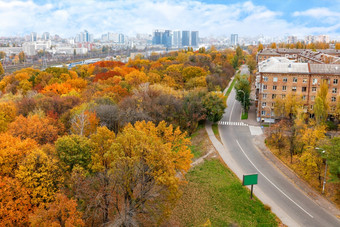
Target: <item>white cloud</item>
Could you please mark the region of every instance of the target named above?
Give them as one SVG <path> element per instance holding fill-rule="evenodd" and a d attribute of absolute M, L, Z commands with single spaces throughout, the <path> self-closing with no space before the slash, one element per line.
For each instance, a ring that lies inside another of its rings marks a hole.
<path fill-rule="evenodd" d="M 10 1 L 0 0 L 0 11 L 2 19 L 0 23 L 0 36 L 22 34 L 34 31 L 40 33 L 47 31 L 61 35 L 65 37 L 72 36 L 85 29 L 98 36 L 109 31 L 120 32 L 131 35 L 135 33 L 151 33 L 153 29 L 162 29 L 198 30 L 202 36 L 211 35 L 228 35 L 232 33 L 238 33 L 242 35 L 254 35 L 258 34 L 273 35 L 281 35 L 285 33 L 295 34 L 305 32 L 326 31 L 336 33 L 338 27 L 333 24 L 327 27 L 315 27 L 311 28 L 282 19 L 283 13 L 270 10 L 264 6 L 256 5 L 250 1 L 232 4 L 208 4 L 194 0 L 188 1 L 132 0 L 102 1 L 88 0 L 50 0 L 42 3 L 20 0 Z M 320 8 L 299 12 L 295 12 L 294 16 L 329 15 L 338 15 L 339 13 L 333 12 L 326 8 Z"/>
<path fill-rule="evenodd" d="M 317 8 L 309 9 L 305 11 L 295 11 L 293 14 L 293 16 L 307 16 L 316 18 L 327 17 L 340 17 L 340 13 L 338 12 L 334 12 L 324 7 L 320 7 L 322 8 Z"/>

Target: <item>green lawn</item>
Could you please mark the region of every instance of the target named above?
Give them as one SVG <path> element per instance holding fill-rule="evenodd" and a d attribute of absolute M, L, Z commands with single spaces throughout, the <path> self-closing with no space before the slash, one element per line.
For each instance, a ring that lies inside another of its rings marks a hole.
<path fill-rule="evenodd" d="M 242 120 L 248 119 L 248 112 L 243 112 L 241 117 L 241 121 Z"/>
<path fill-rule="evenodd" d="M 218 126 L 217 123 L 213 123 L 215 124 L 212 124 L 212 129 L 215 135 L 215 136 L 219 136 Z"/>
<path fill-rule="evenodd" d="M 226 93 L 225 96 L 228 97 L 232 90 L 236 82 L 236 81 L 234 78 L 232 82 L 231 83 L 231 84 Z"/>
<path fill-rule="evenodd" d="M 250 191 L 243 187 L 236 176 L 217 159 L 207 160 L 203 163 L 190 170 L 186 176 L 188 183 L 182 187 L 183 195 L 174 210 L 170 220 L 170 224 L 181 226 L 201 226 L 209 220 L 213 226 L 229 226 L 233 225 L 240 226 L 278 226 L 275 215 L 268 210 L 258 199 L 250 200 Z M 254 189 L 256 192 L 256 185 Z"/>

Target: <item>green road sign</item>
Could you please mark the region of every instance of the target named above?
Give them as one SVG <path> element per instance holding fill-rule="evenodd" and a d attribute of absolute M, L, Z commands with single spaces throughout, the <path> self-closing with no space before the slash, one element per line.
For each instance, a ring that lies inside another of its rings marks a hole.
<path fill-rule="evenodd" d="M 258 183 L 258 174 L 249 174 L 247 175 L 243 175 L 243 184 L 244 186 L 256 184 Z"/>

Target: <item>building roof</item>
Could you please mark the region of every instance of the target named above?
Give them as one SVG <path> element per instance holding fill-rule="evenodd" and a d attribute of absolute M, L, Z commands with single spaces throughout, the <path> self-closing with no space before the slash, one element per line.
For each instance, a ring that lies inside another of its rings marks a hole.
<path fill-rule="evenodd" d="M 309 63 L 296 63 L 286 58 L 282 57 L 272 57 L 268 59 L 259 63 L 259 72 L 266 73 L 309 73 L 308 64 Z"/>
<path fill-rule="evenodd" d="M 310 72 L 314 74 L 331 74 L 340 75 L 340 64 L 310 64 Z"/>
<path fill-rule="evenodd" d="M 277 49 L 262 49 L 264 50 L 260 50 L 262 51 L 257 54 L 260 55 L 271 55 L 280 56 L 279 52 L 278 54 L 276 50 Z"/>

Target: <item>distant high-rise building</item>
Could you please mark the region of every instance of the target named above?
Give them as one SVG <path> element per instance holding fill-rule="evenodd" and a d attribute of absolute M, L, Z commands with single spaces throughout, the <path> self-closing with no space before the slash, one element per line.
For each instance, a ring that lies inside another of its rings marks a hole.
<path fill-rule="evenodd" d="M 231 34 L 231 40 L 230 38 L 231 44 L 231 45 L 235 46 L 238 45 L 239 41 L 238 43 L 238 34 Z"/>
<path fill-rule="evenodd" d="M 182 46 L 181 39 L 181 31 L 173 31 L 173 40 L 172 42 L 173 46 L 178 48 Z"/>
<path fill-rule="evenodd" d="M 287 39 L 287 43 L 290 44 L 294 44 L 298 42 L 297 36 L 288 36 Z"/>
<path fill-rule="evenodd" d="M 172 45 L 172 35 L 170 30 L 165 30 L 162 34 L 162 44 L 166 47 L 171 47 Z"/>
<path fill-rule="evenodd" d="M 30 39 L 31 42 L 37 41 L 37 33 L 35 32 L 31 32 Z"/>
<path fill-rule="evenodd" d="M 197 47 L 199 44 L 199 32 L 197 31 L 191 31 L 191 46 Z"/>
<path fill-rule="evenodd" d="M 311 35 L 309 35 L 305 37 L 305 43 L 308 44 L 315 42 L 315 36 Z"/>
<path fill-rule="evenodd" d="M 48 32 L 44 32 L 42 35 L 42 40 L 46 41 L 49 40 L 50 40 L 50 33 Z"/>
<path fill-rule="evenodd" d="M 182 31 L 182 46 L 190 46 L 190 31 Z"/>
<path fill-rule="evenodd" d="M 327 35 L 320 35 L 317 37 L 317 41 L 323 43 L 329 43 L 330 41 L 329 36 Z"/>
<path fill-rule="evenodd" d="M 125 38 L 124 34 L 119 34 L 118 38 L 119 37 L 118 39 L 119 43 L 124 44 L 125 42 Z"/>
<path fill-rule="evenodd" d="M 92 42 L 93 40 L 93 36 L 92 34 L 88 34 L 90 33 L 86 30 L 83 31 L 85 32 L 80 32 L 80 33 L 76 35 L 75 40 L 75 42 L 81 43 L 86 42 Z"/>
<path fill-rule="evenodd" d="M 162 43 L 162 34 L 163 32 L 159 30 L 155 30 L 153 33 L 152 44 L 155 45 L 161 45 Z"/>

